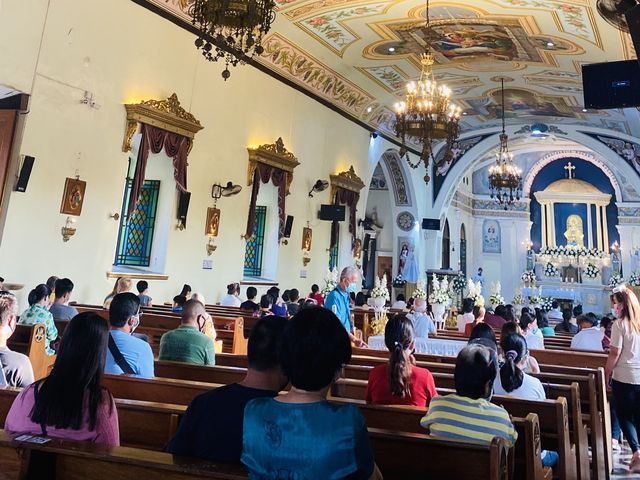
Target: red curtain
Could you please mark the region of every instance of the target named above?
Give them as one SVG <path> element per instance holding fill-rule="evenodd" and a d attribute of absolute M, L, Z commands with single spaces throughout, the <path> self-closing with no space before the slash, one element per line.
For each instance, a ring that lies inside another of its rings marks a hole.
<path fill-rule="evenodd" d="M 352 238 L 352 249 L 354 244 L 356 231 L 356 207 L 359 200 L 359 192 L 355 192 L 341 187 L 337 187 L 334 202 L 335 205 L 343 204 L 349 207 L 349 232 Z M 338 222 L 332 222 L 330 247 L 332 248 L 336 245 L 338 238 Z"/>
<path fill-rule="evenodd" d="M 287 172 L 279 168 L 261 163 L 256 163 L 256 168 L 254 172 L 252 183 L 252 190 L 247 225 L 245 235 L 245 239 L 249 239 L 253 234 L 255 226 L 255 212 L 258 193 L 261 183 L 267 183 L 271 180 L 278 190 L 279 239 L 284 238 L 285 218 L 285 204 Z"/>
<path fill-rule="evenodd" d="M 135 209 L 142 186 L 145 180 L 145 173 L 149 152 L 159 153 L 164 149 L 167 156 L 173 158 L 174 176 L 177 186 L 181 191 L 186 192 L 187 184 L 187 157 L 191 141 L 188 137 L 174 133 L 143 123 L 142 126 L 142 137 L 138 153 L 137 161 L 128 206 L 128 217 L 130 219 Z"/>

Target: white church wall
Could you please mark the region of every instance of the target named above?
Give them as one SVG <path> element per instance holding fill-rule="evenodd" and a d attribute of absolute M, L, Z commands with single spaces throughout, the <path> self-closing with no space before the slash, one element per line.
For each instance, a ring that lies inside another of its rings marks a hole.
<path fill-rule="evenodd" d="M 394 237 L 394 218 L 392 215 L 392 208 L 390 198 L 390 191 L 386 190 L 373 190 L 369 192 L 366 208 L 366 214 L 369 218 L 375 210 L 377 217 L 383 228 L 376 237 L 377 241 L 377 250 L 386 251 L 393 251 L 394 247 L 393 243 Z"/>
<path fill-rule="evenodd" d="M 197 134 L 189 157 L 188 190 L 192 193 L 186 231 L 170 228 L 165 272 L 170 279 L 150 282 L 150 294 L 159 302 L 173 297 L 185 282 L 214 302 L 229 282 L 241 280 L 245 244 L 240 238 L 245 229 L 251 188 L 246 187 L 247 149 L 283 138 L 286 147 L 300 159 L 287 201 L 287 213 L 295 216 L 293 233 L 288 246 L 280 246 L 276 275 L 282 288 L 298 287 L 304 293 L 312 282 L 321 283 L 328 261 L 330 223 L 317 221 L 316 213 L 321 203 L 329 203 L 329 190 L 307 197 L 312 182 L 353 166 L 366 183 L 382 151 L 390 146 L 379 138 L 371 144 L 368 132 L 306 96 L 248 66 L 234 68 L 229 82 L 219 76 L 225 64 L 208 64 L 193 46 L 193 35 L 128 0 L 45 1 L 31 0 L 22 2 L 2 2 L 0 20 L 0 83 L 31 94 L 31 103 L 19 152 L 37 157 L 26 193 L 11 193 L 0 251 L 3 278 L 26 285 L 20 296 L 24 306 L 27 291 L 53 274 L 72 278 L 76 284 L 75 300 L 98 303 L 112 288 L 113 280 L 105 278 L 112 265 L 118 225 L 109 215 L 120 211 L 128 155 L 120 150 L 126 121 L 123 104 L 152 98 L 163 99 L 176 92 L 183 106 L 197 117 L 205 128 Z M 86 198 L 75 236 L 63 244 L 59 230 L 67 217 L 58 213 L 65 177 L 75 176 L 76 168 L 87 183 Z M 222 212 L 216 252 L 207 258 L 203 225 L 207 208 L 213 204 L 210 193 L 212 183 L 230 180 L 245 187 L 239 195 L 218 201 Z M 308 219 L 313 229 L 313 244 L 306 279 L 301 279 L 301 234 Z M 80 103 L 85 90 L 93 92 L 99 110 Z M 202 270 L 203 260 L 213 260 L 213 270 Z M 363 194 L 358 209 L 363 212 L 367 197 Z"/>

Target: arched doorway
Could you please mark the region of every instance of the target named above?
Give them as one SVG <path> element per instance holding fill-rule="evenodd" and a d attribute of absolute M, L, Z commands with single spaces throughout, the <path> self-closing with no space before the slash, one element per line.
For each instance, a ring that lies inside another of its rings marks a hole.
<path fill-rule="evenodd" d="M 459 269 L 466 278 L 467 268 L 467 251 L 466 236 L 466 232 L 465 225 L 461 223 L 460 232 L 460 262 Z"/>
<path fill-rule="evenodd" d="M 451 249 L 450 230 L 448 220 L 445 220 L 443 232 L 442 245 L 442 258 L 441 269 L 450 269 L 450 253 Z"/>

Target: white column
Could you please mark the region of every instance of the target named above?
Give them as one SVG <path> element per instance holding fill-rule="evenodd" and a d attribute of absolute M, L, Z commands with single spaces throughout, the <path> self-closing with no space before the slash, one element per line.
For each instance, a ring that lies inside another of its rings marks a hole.
<path fill-rule="evenodd" d="M 608 225 L 607 220 L 606 206 L 604 205 L 599 206 L 602 210 L 603 235 L 604 251 L 609 253 Z"/>
<path fill-rule="evenodd" d="M 550 224 L 550 229 L 551 241 L 550 243 L 552 247 L 556 247 L 556 237 L 555 216 L 554 207 L 555 205 L 552 201 L 549 206 L 549 214 L 548 216 Z"/>
<path fill-rule="evenodd" d="M 547 233 L 546 229 L 547 215 L 547 204 L 543 203 L 541 206 L 541 246 L 542 248 L 547 247 Z"/>
<path fill-rule="evenodd" d="M 603 238 L 602 239 L 601 217 L 601 210 L 599 206 L 596 206 L 596 220 L 597 242 L 597 248 L 601 250 L 604 250 L 602 242 Z"/>
<path fill-rule="evenodd" d="M 592 204 L 588 203 L 587 206 L 587 217 L 588 239 L 588 248 L 593 248 L 593 240 L 592 227 L 592 223 L 591 208 Z"/>

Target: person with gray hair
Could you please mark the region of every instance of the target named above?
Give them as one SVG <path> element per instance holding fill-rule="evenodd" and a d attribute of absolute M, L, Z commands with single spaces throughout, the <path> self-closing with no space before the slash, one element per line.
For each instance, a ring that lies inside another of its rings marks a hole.
<path fill-rule="evenodd" d="M 34 373 L 29 359 L 26 355 L 10 350 L 7 345 L 8 340 L 16 329 L 17 321 L 18 303 L 14 295 L 9 292 L 4 291 L 0 293 L 0 363 L 7 385 L 22 388 L 29 386 L 34 382 Z"/>
<path fill-rule="evenodd" d="M 324 308 L 331 310 L 338 318 L 346 330 L 351 341 L 358 347 L 367 347 L 366 343 L 354 335 L 354 327 L 351 322 L 350 300 L 349 294 L 358 290 L 358 283 L 361 278 L 360 271 L 357 267 L 352 265 L 344 268 L 341 273 L 338 285 L 328 294 L 324 302 Z"/>

